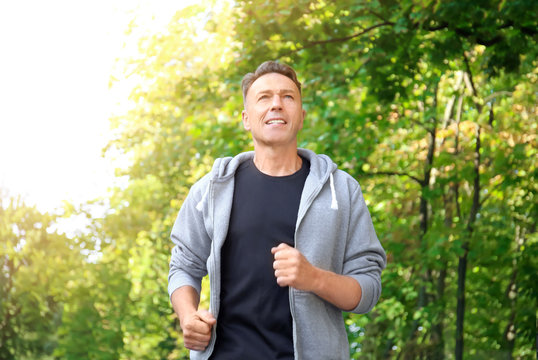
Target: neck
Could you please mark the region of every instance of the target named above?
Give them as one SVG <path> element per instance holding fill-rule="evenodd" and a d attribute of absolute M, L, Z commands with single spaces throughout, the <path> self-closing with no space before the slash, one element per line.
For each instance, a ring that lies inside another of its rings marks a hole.
<path fill-rule="evenodd" d="M 276 149 L 272 148 L 260 150 L 255 147 L 254 163 L 257 169 L 266 175 L 275 176 L 285 176 L 293 174 L 301 168 L 302 164 L 302 160 L 297 152 L 297 148 L 281 149 Z"/>

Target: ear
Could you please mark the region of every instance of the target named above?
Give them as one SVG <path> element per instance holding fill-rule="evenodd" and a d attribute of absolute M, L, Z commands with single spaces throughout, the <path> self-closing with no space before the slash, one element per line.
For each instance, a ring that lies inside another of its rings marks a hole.
<path fill-rule="evenodd" d="M 245 130 L 249 131 L 251 130 L 250 125 L 250 124 L 247 111 L 245 110 L 243 110 L 242 113 L 242 119 L 243 125 Z"/>
<path fill-rule="evenodd" d="M 299 129 L 302 129 L 303 127 L 304 120 L 306 115 L 306 110 L 302 109 L 302 118 L 300 124 Z"/>

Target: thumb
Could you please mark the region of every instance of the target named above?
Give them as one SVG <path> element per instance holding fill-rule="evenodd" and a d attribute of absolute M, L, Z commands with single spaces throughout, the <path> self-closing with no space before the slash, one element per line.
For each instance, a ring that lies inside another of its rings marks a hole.
<path fill-rule="evenodd" d="M 198 315 L 202 321 L 210 325 L 214 325 L 216 323 L 216 319 L 215 318 L 209 311 L 205 310 L 200 310 L 198 314 Z"/>
<path fill-rule="evenodd" d="M 277 252 L 284 249 L 290 248 L 292 247 L 285 243 L 281 243 L 276 247 L 271 248 L 271 252 L 273 255 Z"/>

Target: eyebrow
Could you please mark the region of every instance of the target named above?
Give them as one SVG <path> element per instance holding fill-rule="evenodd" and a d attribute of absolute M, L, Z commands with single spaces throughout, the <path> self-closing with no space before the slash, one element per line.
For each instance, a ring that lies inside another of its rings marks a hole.
<path fill-rule="evenodd" d="M 279 94 L 283 94 L 290 93 L 295 94 L 296 90 L 295 92 L 294 89 L 288 88 L 284 88 L 286 89 L 281 89 L 277 91 L 275 91 Z M 276 92 L 272 90 L 261 90 L 256 93 L 256 96 L 264 94 L 270 94 Z"/>

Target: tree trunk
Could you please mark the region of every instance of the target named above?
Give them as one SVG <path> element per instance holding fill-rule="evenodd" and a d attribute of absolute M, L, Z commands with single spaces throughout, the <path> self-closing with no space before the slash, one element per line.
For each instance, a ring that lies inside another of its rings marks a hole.
<path fill-rule="evenodd" d="M 426 193 L 429 189 L 436 144 L 436 128 L 437 122 L 434 118 L 434 125 L 433 129 L 429 130 L 430 139 L 424 172 L 424 177 L 421 183 L 421 194 L 419 212 L 420 210 L 420 245 L 423 252 L 427 252 L 427 245 L 425 240 L 425 236 L 428 230 L 429 224 L 428 201 L 426 197 Z M 426 283 L 431 281 L 430 272 L 427 265 L 423 265 L 420 275 L 421 281 L 418 298 L 418 309 L 422 308 L 428 305 L 428 299 L 426 291 Z M 419 326 L 419 320 L 414 320 L 413 322 L 409 339 L 412 344 L 417 336 L 417 330 Z M 437 94 L 437 85 L 435 93 Z"/>
<path fill-rule="evenodd" d="M 464 332 L 464 328 L 465 296 L 465 282 L 467 262 L 467 257 L 469 249 L 469 243 L 465 242 L 462 246 L 464 250 L 464 254 L 459 258 L 458 267 L 457 293 L 456 332 L 455 360 L 463 360 Z"/>
<path fill-rule="evenodd" d="M 459 259 L 458 265 L 457 296 L 456 342 L 455 353 L 455 360 L 463 360 L 464 338 L 464 326 L 465 304 L 465 285 L 467 265 L 467 260 L 470 244 L 470 240 L 465 240 L 462 246 L 464 253 Z M 480 159 L 480 154 L 481 140 L 480 142 L 481 129 L 480 125 L 476 124 L 476 141 L 475 150 L 474 171 L 473 200 L 467 225 L 467 239 L 471 238 L 473 234 L 473 228 L 480 206 L 480 179 L 479 175 Z"/>
<path fill-rule="evenodd" d="M 445 316 L 445 312 L 444 293 L 446 285 L 445 281 L 447 273 L 447 265 L 448 264 L 444 263 L 437 280 L 437 300 L 440 304 L 440 308 L 438 314 L 438 320 L 433 324 L 432 329 L 432 341 L 431 350 L 428 355 L 428 358 L 434 360 L 441 360 L 445 358 L 444 353 L 444 347 L 445 347 L 443 331 L 444 327 L 443 321 Z"/>

